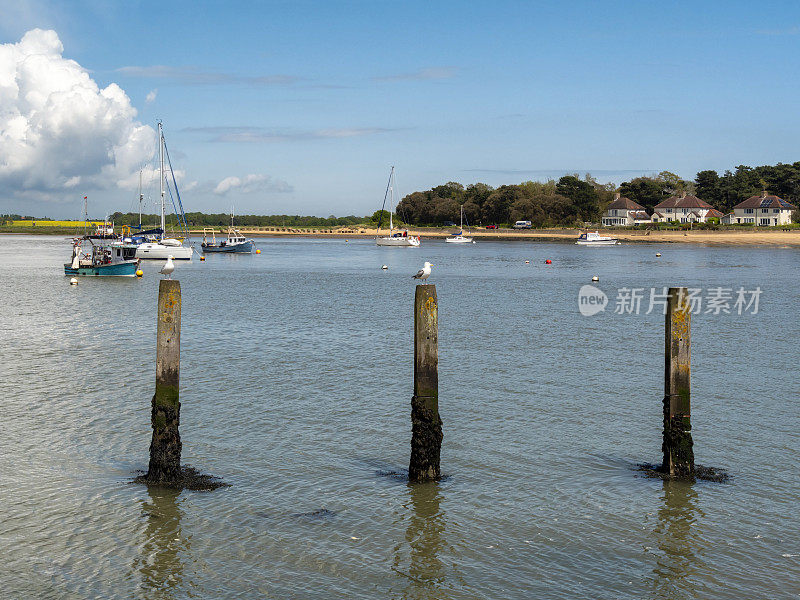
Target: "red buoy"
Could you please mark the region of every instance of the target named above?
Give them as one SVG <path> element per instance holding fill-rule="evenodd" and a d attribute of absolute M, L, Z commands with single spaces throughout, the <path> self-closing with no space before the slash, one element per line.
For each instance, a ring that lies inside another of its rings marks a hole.
<path fill-rule="evenodd" d="M 546 259 L 545 263 L 547 264 L 551 264 L 552 263 L 551 259 Z"/>

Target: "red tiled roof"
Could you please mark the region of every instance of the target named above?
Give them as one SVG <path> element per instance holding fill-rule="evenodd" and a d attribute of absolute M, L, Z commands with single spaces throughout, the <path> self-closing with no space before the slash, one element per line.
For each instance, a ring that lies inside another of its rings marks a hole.
<path fill-rule="evenodd" d="M 763 195 L 753 196 L 734 206 L 734 208 L 744 209 L 745 208 L 776 208 L 786 210 L 795 210 L 798 208 L 775 195 Z"/>
<path fill-rule="evenodd" d="M 656 209 L 663 208 L 703 208 L 708 209 L 712 208 L 711 205 L 695 196 L 688 194 L 682 197 L 678 196 L 674 196 L 667 199 L 655 206 Z"/>
<path fill-rule="evenodd" d="M 644 207 L 638 204 L 626 197 L 620 197 L 611 202 L 607 207 L 607 209 L 617 209 L 640 210 L 644 210 Z"/>
<path fill-rule="evenodd" d="M 640 212 L 636 212 L 631 215 L 634 219 L 635 220 L 639 219 L 642 220 L 650 220 L 651 218 L 646 211 L 638 211 Z"/>
<path fill-rule="evenodd" d="M 714 217 L 718 218 L 722 218 L 725 216 L 722 212 L 712 208 L 712 209 L 707 212 L 706 214 L 706 218 Z"/>

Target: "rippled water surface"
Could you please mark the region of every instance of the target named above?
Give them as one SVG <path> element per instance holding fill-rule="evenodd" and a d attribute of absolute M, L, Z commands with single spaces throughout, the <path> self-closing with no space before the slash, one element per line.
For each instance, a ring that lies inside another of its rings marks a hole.
<path fill-rule="evenodd" d="M 63 237 L 0 236 L 0 423 L 0 581 L 5 598 L 630 598 L 796 598 L 800 592 L 800 491 L 797 345 L 800 253 L 797 249 L 635 245 L 593 249 L 554 244 L 483 242 L 461 248 L 426 240 L 420 249 L 379 248 L 364 240 L 261 239 L 261 256 L 213 256 L 176 266 L 183 293 L 181 415 L 184 462 L 222 478 L 232 486 L 211 492 L 177 492 L 129 483 L 147 465 L 155 353 L 155 313 L 160 264 L 146 263 L 142 280 L 89 279 L 71 288 L 62 272 L 71 248 Z M 729 470 L 731 483 L 670 484 L 637 476 L 636 463 L 660 461 L 664 316 L 613 313 L 617 289 L 671 286 L 762 288 L 758 314 L 693 316 L 692 415 L 696 462 Z M 402 478 L 409 457 L 412 362 L 413 274 L 425 259 L 433 263 L 440 308 L 440 409 L 444 427 L 442 483 L 410 487 Z M 578 312 L 577 293 L 595 274 L 611 300 L 605 312 L 586 318 Z"/>

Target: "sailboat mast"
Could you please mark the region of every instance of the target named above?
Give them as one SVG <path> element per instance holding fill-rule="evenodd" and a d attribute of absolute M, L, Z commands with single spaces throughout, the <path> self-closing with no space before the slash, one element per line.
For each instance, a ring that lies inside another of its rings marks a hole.
<path fill-rule="evenodd" d="M 142 169 L 140 169 L 139 180 L 139 230 L 142 231 L 142 205 L 143 201 L 142 186 Z"/>
<path fill-rule="evenodd" d="M 159 120 L 158 124 L 159 140 L 160 179 L 161 212 L 161 230 L 162 228 L 161 238 L 163 241 L 165 233 L 165 189 L 164 182 L 165 184 L 164 161 L 164 140 L 163 135 L 162 124 Z"/>
<path fill-rule="evenodd" d="M 390 214 L 389 218 L 390 224 L 389 230 L 391 235 L 393 228 L 392 214 L 394 205 L 394 167 L 392 165 L 390 175 L 390 194 L 391 192 L 390 201 L 390 208 L 389 212 Z"/>

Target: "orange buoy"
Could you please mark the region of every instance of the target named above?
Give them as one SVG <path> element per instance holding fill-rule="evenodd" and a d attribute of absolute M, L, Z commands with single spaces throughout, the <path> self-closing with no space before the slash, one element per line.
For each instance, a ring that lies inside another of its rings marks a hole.
<path fill-rule="evenodd" d="M 200 258 L 201 261 L 205 261 L 205 256 L 203 255 L 201 255 Z"/>
<path fill-rule="evenodd" d="M 545 263 L 547 264 L 551 264 L 552 263 L 551 259 L 546 259 Z"/>
<path fill-rule="evenodd" d="M 256 249 L 256 254 L 261 254 L 261 249 Z"/>

